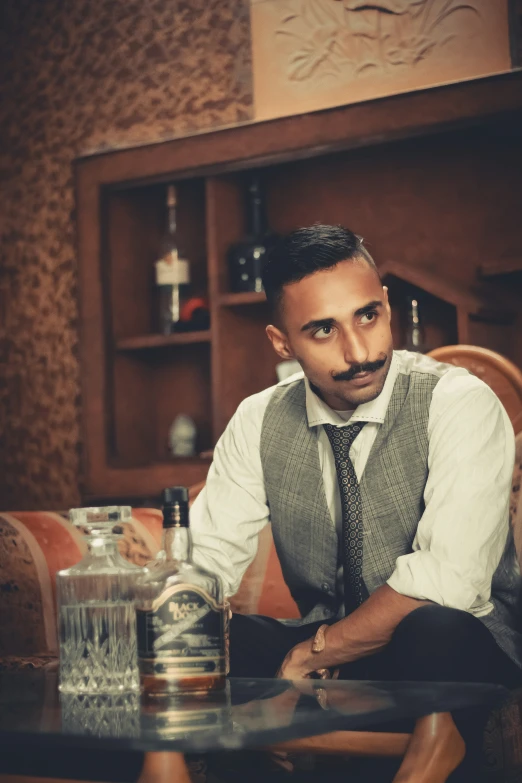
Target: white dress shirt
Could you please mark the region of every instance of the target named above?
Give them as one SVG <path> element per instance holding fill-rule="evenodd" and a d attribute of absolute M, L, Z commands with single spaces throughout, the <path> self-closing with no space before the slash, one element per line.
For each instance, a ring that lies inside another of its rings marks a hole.
<path fill-rule="evenodd" d="M 433 392 L 428 421 L 428 478 L 424 493 L 425 510 L 419 522 L 411 553 L 399 557 L 388 583 L 398 593 L 471 612 L 477 616 L 488 614 L 492 608 L 490 600 L 492 576 L 501 558 L 508 534 L 510 493 L 515 453 L 513 428 L 499 399 L 487 385 L 463 369 L 451 367 L 442 375 Z M 260 439 L 264 413 L 276 386 L 243 400 L 217 444 L 205 487 L 191 509 L 191 527 L 194 545 L 194 561 L 222 576 L 228 596 L 237 592 L 244 572 L 255 556 L 259 532 L 270 521 L 260 454 Z M 405 351 L 395 351 L 382 393 L 375 399 L 347 412 L 334 411 L 313 392 L 305 378 L 307 425 L 316 431 L 319 457 L 327 501 L 333 523 L 340 534 L 342 523 L 341 503 L 333 454 L 323 423 L 345 426 L 348 420 L 368 422 L 351 446 L 350 457 L 360 481 L 379 427 L 383 424 L 395 381 L 400 372 L 413 363 L 420 367 L 432 359 Z M 277 385 L 286 385 L 304 376 L 300 372 Z"/>

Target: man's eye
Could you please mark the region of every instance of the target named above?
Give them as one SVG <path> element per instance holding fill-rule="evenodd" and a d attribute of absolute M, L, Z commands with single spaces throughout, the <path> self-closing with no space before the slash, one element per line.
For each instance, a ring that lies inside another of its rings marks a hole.
<path fill-rule="evenodd" d="M 333 330 L 331 326 L 325 326 L 323 327 L 322 327 L 313 334 L 314 338 L 321 339 L 327 338 L 331 335 Z"/>
<path fill-rule="evenodd" d="M 373 311 L 369 311 L 371 312 L 365 313 L 362 317 L 362 319 L 368 319 L 365 321 L 362 322 L 364 323 L 369 323 L 373 321 L 374 321 L 377 316 L 377 312 Z"/>

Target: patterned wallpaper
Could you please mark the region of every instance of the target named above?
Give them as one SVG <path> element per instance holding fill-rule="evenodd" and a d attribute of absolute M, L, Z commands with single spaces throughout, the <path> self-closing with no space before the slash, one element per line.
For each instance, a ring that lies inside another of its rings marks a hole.
<path fill-rule="evenodd" d="M 249 0 L 3 0 L 0 12 L 0 509 L 67 508 L 79 502 L 78 478 L 80 449 L 77 287 L 72 160 L 81 153 L 160 140 L 199 129 L 242 121 L 252 117 Z"/>

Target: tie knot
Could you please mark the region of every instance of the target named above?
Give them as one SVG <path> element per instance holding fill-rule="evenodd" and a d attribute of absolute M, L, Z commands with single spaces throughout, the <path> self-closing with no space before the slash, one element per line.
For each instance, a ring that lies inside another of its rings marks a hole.
<path fill-rule="evenodd" d="M 337 427 L 330 424 L 325 424 L 324 427 L 334 451 L 334 454 L 338 449 L 342 449 L 345 451 L 350 449 L 354 441 L 367 422 L 363 421 L 341 427 Z"/>

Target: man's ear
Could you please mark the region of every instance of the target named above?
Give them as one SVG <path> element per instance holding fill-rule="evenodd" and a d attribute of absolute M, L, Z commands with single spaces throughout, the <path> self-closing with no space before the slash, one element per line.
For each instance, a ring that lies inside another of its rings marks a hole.
<path fill-rule="evenodd" d="M 276 352 L 282 359 L 294 359 L 295 356 L 289 345 L 287 337 L 279 328 L 273 325 L 268 325 L 266 328 L 266 333 Z"/>

